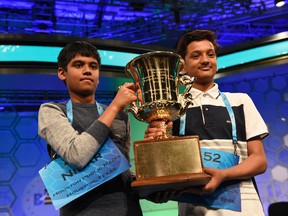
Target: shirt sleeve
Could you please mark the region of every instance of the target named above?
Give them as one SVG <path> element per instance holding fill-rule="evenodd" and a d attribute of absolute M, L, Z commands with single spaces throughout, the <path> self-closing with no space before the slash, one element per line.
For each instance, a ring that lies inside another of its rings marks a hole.
<path fill-rule="evenodd" d="M 52 103 L 46 103 L 41 105 L 39 110 L 38 117 L 38 133 L 43 139 L 47 141 L 54 151 L 64 160 L 71 165 L 80 168 L 84 167 L 91 159 L 95 154 L 103 142 L 106 138 L 109 132 L 109 128 L 101 122 L 96 120 L 89 129 L 88 127 L 87 131 L 80 134 L 71 126 L 64 112 L 56 105 Z M 95 129 L 92 131 L 91 127 Z"/>
<path fill-rule="evenodd" d="M 243 94 L 243 98 L 242 98 L 244 106 L 245 123 L 246 131 L 246 136 L 247 140 L 258 137 L 262 139 L 266 137 L 269 134 L 267 126 L 252 100 L 247 94 Z"/>

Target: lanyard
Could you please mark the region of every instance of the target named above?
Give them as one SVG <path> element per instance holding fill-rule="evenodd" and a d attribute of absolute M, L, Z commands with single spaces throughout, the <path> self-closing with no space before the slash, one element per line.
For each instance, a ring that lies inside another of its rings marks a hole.
<path fill-rule="evenodd" d="M 67 117 L 70 124 L 72 124 L 73 120 L 73 114 L 72 103 L 71 99 L 67 102 L 66 107 Z M 103 112 L 103 107 L 96 101 L 95 101 L 98 111 L 98 112 L 100 116 Z"/>
<path fill-rule="evenodd" d="M 235 117 L 232 107 L 227 98 L 225 94 L 219 91 L 220 94 L 223 100 L 225 106 L 227 110 L 231 121 L 232 127 L 232 137 L 234 148 L 234 153 L 236 156 L 237 145 L 238 141 L 237 137 L 237 133 Z M 185 136 L 186 118 L 186 113 L 180 117 L 180 122 L 179 135 Z"/>

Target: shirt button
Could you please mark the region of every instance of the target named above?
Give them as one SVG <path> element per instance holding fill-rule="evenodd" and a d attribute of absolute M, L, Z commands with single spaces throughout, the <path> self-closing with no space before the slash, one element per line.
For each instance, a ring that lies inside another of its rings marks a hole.
<path fill-rule="evenodd" d="M 203 94 L 203 97 L 206 97 L 207 95 L 208 94 Z"/>

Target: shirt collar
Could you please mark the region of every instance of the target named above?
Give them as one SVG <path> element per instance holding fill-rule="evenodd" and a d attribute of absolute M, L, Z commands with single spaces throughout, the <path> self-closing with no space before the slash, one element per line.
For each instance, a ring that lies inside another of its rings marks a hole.
<path fill-rule="evenodd" d="M 199 90 L 192 87 L 190 91 L 191 95 L 192 93 L 193 98 L 195 98 L 202 94 L 205 94 L 211 97 L 212 98 L 217 99 L 217 98 L 219 95 L 219 91 L 218 84 L 216 83 L 214 83 L 214 86 L 212 88 L 205 92 Z"/>

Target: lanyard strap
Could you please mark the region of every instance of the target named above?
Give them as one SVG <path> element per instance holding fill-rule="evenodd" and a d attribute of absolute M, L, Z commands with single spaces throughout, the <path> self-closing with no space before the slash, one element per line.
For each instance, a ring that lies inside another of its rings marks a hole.
<path fill-rule="evenodd" d="M 73 120 L 73 112 L 72 103 L 71 99 L 67 102 L 66 107 L 67 117 L 70 124 L 72 124 Z M 96 101 L 95 100 L 96 106 L 98 110 L 99 115 L 101 115 L 103 112 L 103 107 Z"/>
<path fill-rule="evenodd" d="M 185 113 L 180 117 L 180 121 L 179 134 L 180 136 L 184 136 L 185 135 L 186 121 L 186 113 Z"/>
<path fill-rule="evenodd" d="M 232 135 L 233 143 L 237 144 L 238 143 L 237 136 L 236 124 L 234 112 L 231 105 L 228 100 L 225 94 L 221 92 L 219 92 L 224 102 L 226 108 L 229 114 L 232 126 Z"/>
<path fill-rule="evenodd" d="M 237 137 L 237 133 L 235 117 L 234 112 L 231 105 L 228 100 L 228 99 L 225 94 L 219 91 L 220 94 L 223 100 L 225 106 L 227 110 L 231 121 L 232 129 L 232 137 L 234 148 L 234 153 L 236 156 L 237 145 L 238 141 Z M 186 113 L 180 117 L 180 121 L 179 134 L 180 136 L 184 136 L 185 135 L 186 119 Z"/>

